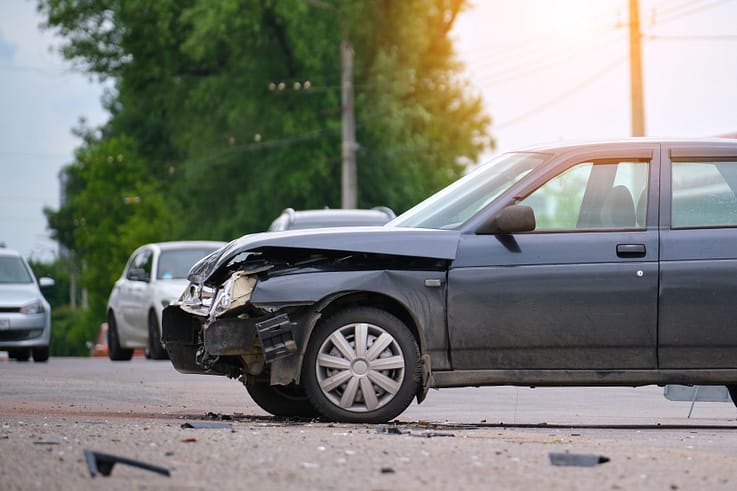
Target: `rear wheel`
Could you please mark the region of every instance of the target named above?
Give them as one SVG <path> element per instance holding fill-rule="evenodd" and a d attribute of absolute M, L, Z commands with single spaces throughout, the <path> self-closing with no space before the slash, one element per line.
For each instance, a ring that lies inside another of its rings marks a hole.
<path fill-rule="evenodd" d="M 737 385 L 728 385 L 726 386 L 731 397 L 732 401 L 735 406 L 737 406 Z"/>
<path fill-rule="evenodd" d="M 318 325 L 308 347 L 302 370 L 302 380 L 311 403 L 321 414 L 332 420 L 347 422 L 381 423 L 393 419 L 405 410 L 417 392 L 421 376 L 418 345 L 412 333 L 399 319 L 385 311 L 373 308 L 362 307 L 344 311 L 326 319 Z"/>
<path fill-rule="evenodd" d="M 129 361 L 133 355 L 133 349 L 126 349 L 121 347 L 114 314 L 111 311 L 108 316 L 108 329 L 107 333 L 108 345 L 108 355 L 111 361 Z"/>
<path fill-rule="evenodd" d="M 167 353 L 162 344 L 158 321 L 155 313 L 151 311 L 148 316 L 148 340 L 145 354 L 148 359 L 161 360 L 168 358 Z"/>
<path fill-rule="evenodd" d="M 287 386 L 273 386 L 264 381 L 254 381 L 246 383 L 246 389 L 253 400 L 264 410 L 276 416 L 285 417 L 292 417 L 313 418 L 319 415 L 317 411 L 313 408 L 308 399 L 303 388 L 294 384 Z"/>
<path fill-rule="evenodd" d="M 44 346 L 46 347 L 34 348 L 32 350 L 32 355 L 34 362 L 46 362 L 49 358 L 50 351 L 48 346 Z"/>

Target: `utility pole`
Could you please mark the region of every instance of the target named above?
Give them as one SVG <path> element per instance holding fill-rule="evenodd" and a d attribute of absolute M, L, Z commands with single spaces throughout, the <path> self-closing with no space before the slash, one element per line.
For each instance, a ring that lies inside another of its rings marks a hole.
<path fill-rule="evenodd" d="M 355 125 L 352 76 L 353 68 L 353 49 L 344 27 L 341 48 L 341 104 L 342 126 L 342 171 L 341 208 L 357 208 L 357 171 L 355 149 L 356 145 L 355 136 Z"/>
<path fill-rule="evenodd" d="M 340 10 L 332 4 L 319 0 L 305 0 L 308 4 L 327 10 L 332 11 L 335 15 L 341 30 L 340 60 L 341 64 L 341 104 L 342 140 L 341 153 L 342 157 L 341 180 L 341 208 L 357 208 L 357 168 L 355 151 L 356 147 L 354 107 L 353 98 L 353 49 L 350 41 L 347 23 Z"/>
<path fill-rule="evenodd" d="M 629 0 L 629 33 L 630 55 L 631 105 L 632 136 L 645 136 L 644 100 L 643 91 L 642 72 L 641 49 L 641 41 L 642 37 L 640 29 L 639 12 L 638 0 Z"/>

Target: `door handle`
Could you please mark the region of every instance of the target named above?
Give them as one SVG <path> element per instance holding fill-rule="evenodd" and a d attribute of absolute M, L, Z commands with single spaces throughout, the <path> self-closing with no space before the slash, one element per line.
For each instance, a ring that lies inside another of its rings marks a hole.
<path fill-rule="evenodd" d="M 646 248 L 644 244 L 618 244 L 616 247 L 617 256 L 625 258 L 640 257 L 644 257 L 646 254 Z"/>

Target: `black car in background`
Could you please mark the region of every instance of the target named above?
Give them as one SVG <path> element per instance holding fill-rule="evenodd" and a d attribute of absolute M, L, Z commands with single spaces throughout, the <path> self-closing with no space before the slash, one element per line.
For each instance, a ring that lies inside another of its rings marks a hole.
<path fill-rule="evenodd" d="M 421 402 L 429 388 L 492 385 L 558 386 L 635 386 L 653 384 L 727 385 L 734 400 L 737 392 L 737 142 L 724 139 L 684 140 L 631 139 L 618 141 L 537 147 L 501 155 L 382 227 L 303 230 L 245 235 L 198 262 L 189 273 L 189 284 L 179 303 L 164 310 L 164 341 L 173 365 L 181 372 L 223 375 L 240 379 L 256 402 L 274 415 L 316 416 L 347 422 L 383 422 L 398 416 L 415 397 Z"/>

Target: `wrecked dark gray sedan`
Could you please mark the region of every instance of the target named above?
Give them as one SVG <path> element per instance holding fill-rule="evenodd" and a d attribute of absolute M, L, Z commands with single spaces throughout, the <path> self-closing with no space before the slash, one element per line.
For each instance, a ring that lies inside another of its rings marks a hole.
<path fill-rule="evenodd" d="M 221 375 L 239 379 L 260 407 L 275 415 L 313 417 L 350 422 L 384 422 L 401 414 L 415 397 L 421 403 L 429 388 L 493 385 L 557 386 L 636 386 L 654 384 L 726 385 L 737 396 L 737 140 L 631 140 L 543 147 L 501 155 L 395 219 L 385 227 L 326 229 L 244 235 L 194 265 L 180 302 L 164 311 L 163 340 L 173 364 L 179 372 Z"/>

